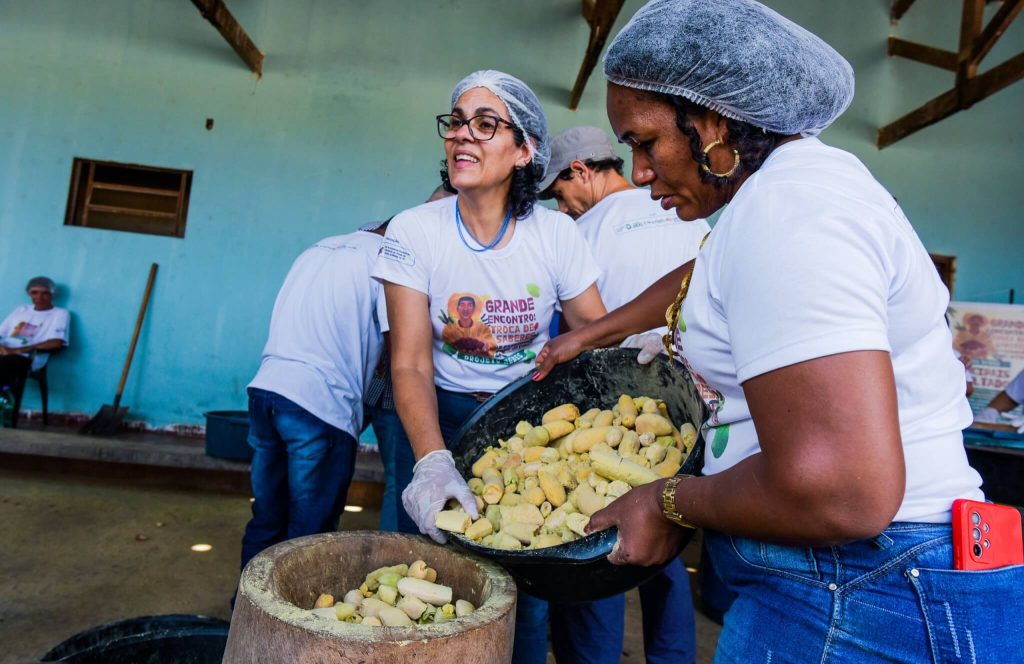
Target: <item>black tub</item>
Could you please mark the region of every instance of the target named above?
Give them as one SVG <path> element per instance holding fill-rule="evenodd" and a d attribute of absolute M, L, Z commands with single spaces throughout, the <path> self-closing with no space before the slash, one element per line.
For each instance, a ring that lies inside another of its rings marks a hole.
<path fill-rule="evenodd" d="M 74 635 L 53 648 L 42 657 L 41 662 L 63 662 L 69 664 L 161 664 L 167 662 L 178 664 L 219 664 L 222 660 L 228 633 L 229 623 L 219 619 L 195 615 L 172 614 L 138 617 L 104 624 Z"/>
<path fill-rule="evenodd" d="M 254 452 L 248 443 L 249 423 L 249 415 L 247 411 L 211 411 L 206 413 L 206 454 L 212 457 L 241 461 L 250 461 Z"/>
<path fill-rule="evenodd" d="M 536 383 L 527 376 L 511 384 L 481 406 L 458 432 L 450 445 L 458 468 L 465 477 L 469 477 L 471 465 L 488 446 L 512 435 L 517 422 L 525 419 L 537 424 L 546 410 L 566 402 L 576 403 L 583 410 L 596 406 L 611 407 L 621 394 L 644 395 L 663 399 L 676 426 L 688 421 L 699 430 L 706 417 L 706 409 L 688 372 L 680 365 L 661 355 L 649 365 L 638 365 L 636 349 L 606 349 L 586 353 L 570 362 L 555 368 L 545 380 Z M 636 586 L 655 575 L 661 567 L 619 566 L 610 564 L 606 558 L 618 536 L 613 528 L 563 545 L 535 550 L 507 551 L 481 546 L 457 534 L 452 539 L 473 553 L 494 559 L 512 574 L 521 589 L 541 598 L 566 603 L 588 602 L 616 595 Z M 701 436 L 682 466 L 680 473 L 696 474 L 702 464 L 704 442 Z"/>

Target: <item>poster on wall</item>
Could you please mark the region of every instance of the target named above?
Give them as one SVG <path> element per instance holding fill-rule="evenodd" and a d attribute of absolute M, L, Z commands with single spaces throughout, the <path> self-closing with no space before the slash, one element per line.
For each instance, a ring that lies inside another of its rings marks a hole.
<path fill-rule="evenodd" d="M 951 302 L 948 310 L 953 340 L 953 347 L 964 356 L 971 358 L 974 378 L 974 390 L 969 399 L 973 411 L 976 415 L 1019 373 L 1024 370 L 1024 305 L 963 302 Z"/>

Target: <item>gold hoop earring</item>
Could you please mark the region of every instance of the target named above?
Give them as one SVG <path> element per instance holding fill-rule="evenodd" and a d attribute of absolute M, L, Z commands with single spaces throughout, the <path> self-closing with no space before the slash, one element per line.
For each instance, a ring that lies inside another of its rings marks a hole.
<path fill-rule="evenodd" d="M 718 173 L 711 170 L 709 166 L 710 161 L 709 156 L 709 152 L 716 147 L 725 145 L 722 139 L 717 139 L 703 148 L 703 152 L 705 160 L 701 167 L 705 172 L 719 178 L 728 178 L 735 174 L 740 164 L 741 158 L 739 152 L 733 148 L 734 164 L 726 173 Z"/>

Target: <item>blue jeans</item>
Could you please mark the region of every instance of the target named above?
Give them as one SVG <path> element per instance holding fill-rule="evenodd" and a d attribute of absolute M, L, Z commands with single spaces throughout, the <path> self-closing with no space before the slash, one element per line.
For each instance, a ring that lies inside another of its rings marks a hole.
<path fill-rule="evenodd" d="M 547 660 L 548 603 L 521 591 L 517 595 L 516 618 L 512 664 L 545 664 Z M 480 404 L 473 395 L 451 392 L 437 388 L 439 422 L 443 438 L 447 443 Z M 396 458 L 396 488 L 399 497 L 412 478 L 413 459 L 411 453 L 409 458 Z M 419 534 L 419 529 L 404 510 L 399 510 L 399 531 Z"/>
<path fill-rule="evenodd" d="M 400 494 L 398 490 L 397 469 L 399 465 L 409 470 L 409 478 L 401 486 L 406 486 L 411 479 L 411 469 L 415 462 L 411 446 L 396 410 L 377 406 L 365 406 L 365 412 L 373 427 L 385 472 L 385 487 L 382 503 L 379 529 L 387 531 L 399 531 L 399 520 L 401 514 L 416 533 L 415 526 L 402 507 Z M 411 532 L 408 527 L 401 532 Z"/>
<path fill-rule="evenodd" d="M 871 662 L 875 661 L 993 663 L 1021 661 L 1024 641 L 1020 626 L 1024 603 L 1024 565 L 989 571 L 953 571 L 950 525 L 896 522 L 875 538 L 835 547 L 807 548 L 782 546 L 705 531 L 705 540 L 718 575 L 736 596 L 726 612 L 714 662 Z"/>
<path fill-rule="evenodd" d="M 322 421 L 293 402 L 275 393 L 255 388 L 249 388 L 250 431 L 248 440 L 254 451 L 251 467 L 251 478 L 253 494 L 252 517 L 246 527 L 242 542 L 241 563 L 242 569 L 257 553 L 274 544 L 295 537 L 336 530 L 354 470 L 357 441 L 352 435 Z"/>
<path fill-rule="evenodd" d="M 695 622 L 688 574 L 680 559 L 675 559 L 659 575 L 638 587 L 642 610 L 645 660 L 650 664 L 683 664 L 695 661 Z M 616 664 L 620 661 L 624 639 L 625 595 L 618 596 L 582 605 L 560 605 L 552 603 L 550 608 L 552 649 L 559 664 Z"/>

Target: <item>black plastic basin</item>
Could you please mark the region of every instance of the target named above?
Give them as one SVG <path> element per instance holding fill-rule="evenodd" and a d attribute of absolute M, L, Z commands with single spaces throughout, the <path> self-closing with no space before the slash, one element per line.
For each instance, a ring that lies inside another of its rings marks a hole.
<path fill-rule="evenodd" d="M 688 421 L 699 430 L 706 417 L 706 409 L 688 372 L 679 364 L 662 355 L 648 365 L 638 365 L 636 349 L 606 349 L 586 353 L 568 363 L 556 367 L 544 381 L 534 382 L 528 375 L 512 383 L 477 409 L 450 443 L 458 470 L 469 478 L 471 465 L 487 447 L 512 436 L 517 422 L 525 419 L 536 424 L 548 409 L 567 402 L 576 403 L 583 412 L 592 407 L 610 408 L 622 394 L 664 399 L 672 420 L 678 427 Z M 451 539 L 476 554 L 494 559 L 512 574 L 521 589 L 537 597 L 563 603 L 588 602 L 620 594 L 653 577 L 662 568 L 610 564 L 606 558 L 617 538 L 617 530 L 610 529 L 558 546 L 533 550 L 507 551 L 485 547 L 457 534 Z M 704 442 L 700 436 L 682 467 L 680 473 L 697 474 L 702 465 Z M 692 537 L 691 530 L 683 544 Z"/>
<path fill-rule="evenodd" d="M 214 618 L 195 615 L 172 614 L 137 617 L 96 626 L 72 636 L 50 650 L 41 658 L 41 662 L 63 662 L 69 664 L 160 664 L 171 662 L 178 664 L 219 664 L 222 659 L 228 634 L 229 622 Z"/>

